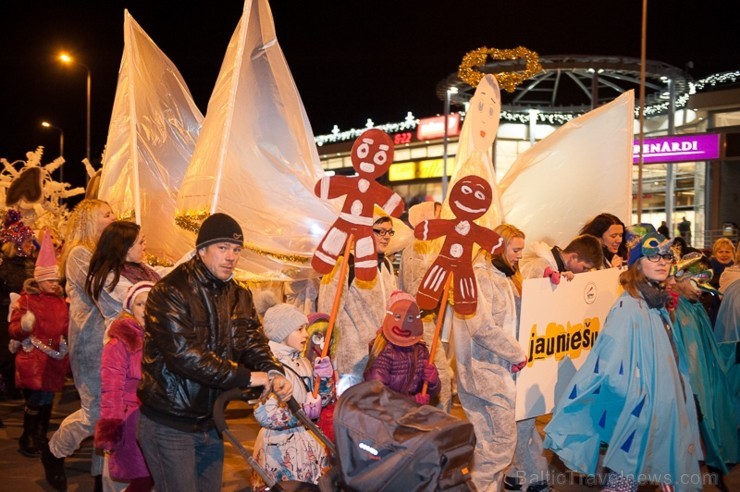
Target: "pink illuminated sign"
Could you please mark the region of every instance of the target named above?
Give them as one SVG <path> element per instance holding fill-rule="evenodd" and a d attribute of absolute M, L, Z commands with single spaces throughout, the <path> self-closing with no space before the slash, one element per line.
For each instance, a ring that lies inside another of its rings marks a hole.
<path fill-rule="evenodd" d="M 643 164 L 657 163 L 700 161 L 718 159 L 720 152 L 720 134 L 689 134 L 660 137 L 647 138 L 643 139 Z M 633 146 L 633 163 L 637 164 L 639 160 L 639 140 L 635 140 Z"/>
<path fill-rule="evenodd" d="M 425 118 L 420 119 L 417 128 L 417 140 L 427 140 L 444 137 L 445 120 L 445 116 L 439 116 L 435 117 Z M 448 119 L 448 136 L 459 135 L 460 114 L 458 113 L 450 113 Z"/>

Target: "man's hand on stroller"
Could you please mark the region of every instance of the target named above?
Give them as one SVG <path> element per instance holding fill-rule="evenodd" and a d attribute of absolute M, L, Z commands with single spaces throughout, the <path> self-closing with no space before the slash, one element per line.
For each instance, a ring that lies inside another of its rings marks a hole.
<path fill-rule="evenodd" d="M 291 398 L 292 394 L 292 383 L 276 370 L 269 373 L 259 371 L 255 371 L 251 373 L 250 387 L 255 387 L 264 386 L 264 391 L 259 399 L 265 399 L 270 393 L 274 393 L 280 401 L 285 402 Z"/>
<path fill-rule="evenodd" d="M 292 396 L 292 383 L 286 378 L 280 374 L 271 374 L 269 379 L 270 387 L 266 388 L 272 391 L 278 397 L 280 401 L 285 402 L 289 400 Z"/>

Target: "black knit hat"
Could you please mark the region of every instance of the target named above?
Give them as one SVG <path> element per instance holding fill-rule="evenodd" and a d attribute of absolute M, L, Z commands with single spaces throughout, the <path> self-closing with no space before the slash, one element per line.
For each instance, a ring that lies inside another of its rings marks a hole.
<path fill-rule="evenodd" d="M 237 222 L 231 217 L 222 213 L 216 213 L 208 217 L 202 224 L 199 230 L 196 242 L 196 249 L 200 249 L 214 243 L 221 242 L 227 242 L 237 244 L 243 246 L 243 233 L 241 228 Z"/>

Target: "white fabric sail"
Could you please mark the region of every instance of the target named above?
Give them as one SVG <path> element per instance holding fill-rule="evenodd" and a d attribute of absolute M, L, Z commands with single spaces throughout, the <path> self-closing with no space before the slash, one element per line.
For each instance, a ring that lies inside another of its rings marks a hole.
<path fill-rule="evenodd" d="M 632 200 L 632 149 L 634 134 L 634 91 L 628 91 L 609 103 L 572 120 L 520 155 L 498 185 L 505 221 L 518 227 L 526 233 L 528 241 L 543 241 L 553 245 L 565 246 L 591 218 L 603 212 L 613 213 L 626 224 L 630 223 Z"/>
<path fill-rule="evenodd" d="M 313 251 L 338 214 L 338 207 L 313 195 L 314 185 L 323 175 L 311 128 L 298 92 L 276 37 L 271 11 L 267 0 L 246 0 L 242 16 L 229 44 L 207 111 L 200 137 L 177 199 L 177 221 L 182 227 L 196 230 L 208 215 L 218 212 L 230 214 L 241 224 L 245 235 L 245 245 L 236 278 L 283 280 L 316 276 L 309 262 Z"/>
<path fill-rule="evenodd" d="M 174 220 L 176 195 L 195 147 L 203 117 L 194 103 L 188 88 L 176 67 L 155 44 L 126 10 L 124 14 L 124 49 L 105 152 L 98 197 L 108 202 L 120 218 L 136 220 L 147 239 L 147 252 L 164 264 L 175 261 L 193 248 L 195 239 L 193 234 L 176 227 Z"/>

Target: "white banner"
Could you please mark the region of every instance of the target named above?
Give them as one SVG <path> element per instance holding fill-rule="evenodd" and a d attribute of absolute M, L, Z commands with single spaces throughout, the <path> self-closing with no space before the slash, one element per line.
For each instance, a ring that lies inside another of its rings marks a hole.
<path fill-rule="evenodd" d="M 552 285 L 548 278 L 524 280 L 523 287 L 519 340 L 528 357 L 528 364 L 517 377 L 516 421 L 551 413 L 563 390 L 577 370 L 584 362 L 604 323 L 609 310 L 622 291 L 618 281 L 619 269 L 611 268 L 577 275 L 569 282 L 562 278 L 559 285 Z"/>

